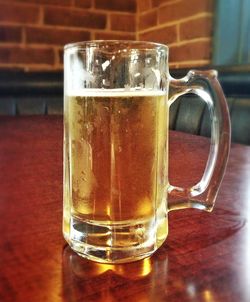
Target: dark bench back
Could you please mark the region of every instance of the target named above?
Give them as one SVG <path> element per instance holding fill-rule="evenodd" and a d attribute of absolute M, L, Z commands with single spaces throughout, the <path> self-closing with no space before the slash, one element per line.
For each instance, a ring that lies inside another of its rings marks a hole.
<path fill-rule="evenodd" d="M 63 114 L 63 76 L 62 72 L 33 72 L 11 71 L 0 71 L 0 115 L 24 115 Z M 219 78 L 227 99 L 230 111 L 232 127 L 232 141 L 250 145 L 250 72 L 235 72 L 219 72 Z M 199 98 L 193 95 L 186 95 L 178 99 L 170 108 L 170 129 L 177 130 L 199 135 L 210 136 L 210 123 L 206 106 Z M 186 70 L 176 70 L 171 73 L 173 77 L 178 78 L 185 75 Z"/>
<path fill-rule="evenodd" d="M 250 145 L 250 72 L 219 72 L 219 79 L 227 100 L 230 113 L 232 130 L 232 141 L 235 142 Z M 192 94 L 183 96 L 176 100 L 170 108 L 170 129 L 177 130 L 194 134 L 206 136 L 210 136 L 211 131 L 209 115 L 207 107 L 203 101 L 198 97 Z M 186 71 L 178 70 L 172 73 L 172 75 L 177 78 L 184 76 Z"/>
<path fill-rule="evenodd" d="M 11 71 L 0 71 L 0 115 L 32 115 L 55 114 L 63 114 L 63 76 L 62 72 L 33 72 Z"/>

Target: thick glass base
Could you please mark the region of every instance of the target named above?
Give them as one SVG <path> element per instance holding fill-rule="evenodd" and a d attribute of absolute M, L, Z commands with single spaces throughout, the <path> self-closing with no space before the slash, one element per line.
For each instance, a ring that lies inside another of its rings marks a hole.
<path fill-rule="evenodd" d="M 162 225 L 156 224 L 156 220 L 152 219 L 147 221 L 142 221 L 134 223 L 131 221 L 125 223 L 119 222 L 119 224 L 106 224 L 95 222 L 96 223 L 83 221 L 76 217 L 71 216 L 69 228 L 69 232 L 64 234 L 65 238 L 73 250 L 77 252 L 81 256 L 94 261 L 104 263 L 126 263 L 136 261 L 147 257 L 154 253 L 159 246 L 163 243 L 167 235 L 167 224 L 166 217 L 161 222 Z"/>
<path fill-rule="evenodd" d="M 145 248 L 147 249 L 139 248 L 123 248 L 119 249 L 115 248 L 101 248 L 93 246 L 86 244 L 80 244 L 75 242 L 71 242 L 71 248 L 79 255 L 90 260 L 101 263 L 108 263 L 112 264 L 117 263 L 127 263 L 137 261 L 145 258 L 151 255 L 155 250 L 154 248 Z M 146 249 L 149 252 L 145 252 Z"/>

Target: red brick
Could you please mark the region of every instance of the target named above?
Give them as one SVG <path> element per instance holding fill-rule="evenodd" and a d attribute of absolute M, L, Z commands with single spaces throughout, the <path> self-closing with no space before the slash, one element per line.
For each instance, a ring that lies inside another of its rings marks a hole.
<path fill-rule="evenodd" d="M 177 69 L 178 68 L 178 64 L 174 63 L 169 63 L 170 74 L 173 72 L 170 72 L 174 69 Z"/>
<path fill-rule="evenodd" d="M 58 52 L 59 56 L 59 60 L 60 64 L 63 64 L 64 62 L 64 50 L 63 49 L 59 49 Z"/>
<path fill-rule="evenodd" d="M 62 72 L 63 70 L 63 66 L 57 65 L 52 65 L 54 66 L 42 64 L 29 64 L 27 65 L 18 65 L 16 68 L 16 65 L 14 65 L 15 69 L 21 67 L 25 72 L 29 72 L 52 71 L 58 71 Z"/>
<path fill-rule="evenodd" d="M 137 0 L 137 8 L 138 12 L 146 11 L 147 10 L 151 9 L 152 5 L 152 0 Z"/>
<path fill-rule="evenodd" d="M 69 43 L 88 40 L 90 39 L 90 32 L 81 30 L 76 30 L 53 28 L 45 28 L 31 27 L 27 27 L 26 30 L 26 39 L 28 43 L 37 43 L 48 44 L 63 45 Z"/>
<path fill-rule="evenodd" d="M 159 19 L 160 23 L 165 23 L 170 21 L 177 20 L 184 18 L 189 17 L 198 13 L 205 12 L 211 12 L 213 9 L 213 1 L 211 0 L 193 0 L 185 1 L 187 0 L 183 0 L 179 2 L 175 2 L 159 8 Z"/>
<path fill-rule="evenodd" d="M 134 32 L 136 29 L 135 18 L 135 14 L 125 14 L 127 15 L 121 14 L 112 14 L 110 17 L 111 25 L 111 29 L 114 30 L 129 32 Z"/>
<path fill-rule="evenodd" d="M 152 0 L 152 6 L 154 7 L 158 7 L 164 4 L 165 3 L 173 1 L 174 0 Z"/>
<path fill-rule="evenodd" d="M 0 29 L 0 41 L 3 42 L 21 42 L 22 36 L 21 28 L 16 26 L 1 26 Z"/>
<path fill-rule="evenodd" d="M 187 61 L 178 63 L 178 68 L 188 68 L 201 67 L 199 66 L 206 67 L 207 69 L 211 68 L 210 61 L 208 60 L 204 60 L 200 61 Z"/>
<path fill-rule="evenodd" d="M 154 26 L 157 25 L 157 12 L 155 9 L 154 11 L 150 11 L 139 16 L 139 25 L 138 23 L 139 30 L 146 29 Z"/>
<path fill-rule="evenodd" d="M 90 28 L 95 28 L 104 29 L 106 26 L 106 15 L 102 13 L 97 13 L 86 11 L 75 10 L 73 9 L 69 10 L 64 8 L 58 8 L 46 7 L 44 13 L 44 22 L 45 24 L 56 25 L 60 25 L 77 27 Z"/>
<path fill-rule="evenodd" d="M 136 39 L 135 34 L 122 34 L 112 33 L 102 32 L 99 32 L 95 33 L 95 39 L 100 40 L 98 39 L 111 40 L 134 40 Z"/>
<path fill-rule="evenodd" d="M 139 35 L 139 39 L 142 41 L 149 41 L 156 42 L 164 44 L 172 43 L 176 41 L 177 39 L 177 30 L 176 26 L 169 26 L 162 28 L 153 30 L 148 32 L 143 33 Z"/>
<path fill-rule="evenodd" d="M 39 20 L 39 7 L 30 6 L 15 4 L 14 4 L 10 2 L 7 4 L 0 3 L 0 18 L 1 22 L 7 21 L 7 22 L 28 23 L 37 23 Z"/>
<path fill-rule="evenodd" d="M 39 4 L 54 5 L 61 5 L 59 6 L 71 5 L 71 0 L 15 0 L 17 3 L 17 1 L 20 2 Z"/>
<path fill-rule="evenodd" d="M 18 47 L 10 47 L 12 48 L 4 47 L 0 47 L 0 63 L 22 64 L 47 64 L 52 65 L 54 62 L 54 53 L 53 49 L 47 48 L 38 49 L 36 48 L 29 48 L 31 47 L 25 48 L 20 47 L 16 46 Z"/>
<path fill-rule="evenodd" d="M 25 70 L 25 67 L 19 66 L 14 65 L 16 64 L 8 64 L 0 63 L 0 70 L 5 70 L 3 71 L 8 70 L 22 71 Z"/>
<path fill-rule="evenodd" d="M 170 47 L 170 61 L 173 62 L 185 61 L 198 60 L 206 60 L 210 59 L 211 55 L 211 41 L 198 41 L 196 42 L 191 42 L 187 44 L 183 45 Z"/>
<path fill-rule="evenodd" d="M 115 11 L 132 12 L 136 12 L 136 0 L 95 0 L 95 6 L 97 9 L 101 9 Z"/>
<path fill-rule="evenodd" d="M 212 34 L 212 17 L 206 16 L 207 17 L 202 17 L 197 19 L 181 23 L 180 26 L 180 39 L 183 40 L 191 39 L 195 38 L 204 37 L 210 37 Z"/>
<path fill-rule="evenodd" d="M 84 8 L 88 8 L 92 7 L 92 0 L 75 0 L 75 6 L 78 7 Z"/>

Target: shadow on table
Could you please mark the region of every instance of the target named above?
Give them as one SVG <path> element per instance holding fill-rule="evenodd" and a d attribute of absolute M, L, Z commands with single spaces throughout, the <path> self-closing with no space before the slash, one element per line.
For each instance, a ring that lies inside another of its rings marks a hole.
<path fill-rule="evenodd" d="M 168 255 L 173 252 L 176 255 L 182 254 L 183 255 L 194 252 L 200 251 L 204 249 L 212 248 L 226 240 L 228 240 L 236 235 L 246 224 L 246 220 L 244 216 L 237 211 L 217 207 L 216 206 L 212 213 L 208 213 L 203 211 L 198 211 L 194 209 L 187 209 L 181 212 L 177 211 L 169 214 L 169 227 L 171 236 L 168 237 L 167 242 Z"/>

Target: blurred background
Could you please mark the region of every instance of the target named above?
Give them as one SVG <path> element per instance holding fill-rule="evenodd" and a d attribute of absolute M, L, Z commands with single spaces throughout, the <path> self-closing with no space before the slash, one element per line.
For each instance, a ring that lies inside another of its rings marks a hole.
<path fill-rule="evenodd" d="M 236 126 L 239 115 L 244 122 L 244 129 L 238 129 L 238 133 L 250 131 L 245 122 L 250 116 L 250 7 L 250 0 L 120 0 L 0 0 L 0 114 L 4 115 L 33 114 L 62 114 L 63 64 L 63 46 L 67 43 L 86 40 L 101 39 L 118 39 L 156 41 L 170 46 L 170 68 L 173 76 L 182 76 L 191 68 L 215 68 L 219 70 L 220 80 L 228 100 L 232 121 Z M 235 108 L 237 99 L 237 106 L 243 101 L 240 116 Z M 174 115 L 171 127 L 176 130 L 176 122 L 177 116 Z M 244 140 L 250 144 L 250 136 Z M 200 130 L 195 129 L 194 133 L 199 134 Z M 235 118 L 232 112 L 237 112 Z M 201 118 L 204 114 L 203 108 Z"/>
<path fill-rule="evenodd" d="M 72 42 L 97 39 L 120 39 L 154 41 L 170 45 L 170 56 L 171 68 L 178 68 L 211 65 L 224 65 L 249 64 L 250 60 L 249 18 L 250 4 L 248 0 L 153 0 L 18 0 L 0 0 L 0 67 L 30 70 L 59 70 L 63 69 L 62 48 L 64 44 Z"/>

